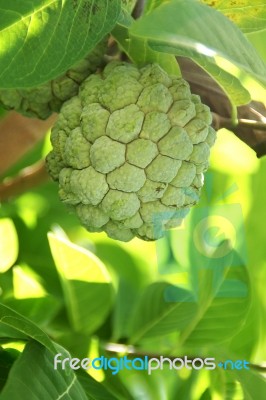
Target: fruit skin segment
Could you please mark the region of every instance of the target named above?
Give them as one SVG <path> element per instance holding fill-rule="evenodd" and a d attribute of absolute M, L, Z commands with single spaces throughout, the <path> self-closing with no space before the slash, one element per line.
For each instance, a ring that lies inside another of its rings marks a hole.
<path fill-rule="evenodd" d="M 74 64 L 70 69 L 60 76 L 50 81 L 33 88 L 15 89 L 0 89 L 0 106 L 9 110 L 14 110 L 28 117 L 43 119 L 47 119 L 53 112 L 59 112 L 61 107 L 64 102 L 77 94 L 81 83 L 91 74 L 95 72 L 97 68 L 103 65 L 104 55 L 107 45 L 107 40 L 105 39 L 96 45 L 96 47 L 83 59 Z"/>
<path fill-rule="evenodd" d="M 109 237 L 123 241 L 128 241 L 136 237 L 146 240 L 156 240 L 164 235 L 165 230 L 179 225 L 191 207 L 199 201 L 200 191 L 204 181 L 203 173 L 207 170 L 210 148 L 215 142 L 216 133 L 210 125 L 212 121 L 210 109 L 201 102 L 199 97 L 191 94 L 188 83 L 184 79 L 168 75 L 158 64 L 151 64 L 139 69 L 130 63 L 111 61 L 101 73 L 91 75 L 81 84 L 78 95 L 67 101 L 63 105 L 57 121 L 52 130 L 51 139 L 53 150 L 47 155 L 47 168 L 52 178 L 59 183 L 59 195 L 61 200 L 72 208 L 88 231 L 95 232 L 105 231 Z"/>

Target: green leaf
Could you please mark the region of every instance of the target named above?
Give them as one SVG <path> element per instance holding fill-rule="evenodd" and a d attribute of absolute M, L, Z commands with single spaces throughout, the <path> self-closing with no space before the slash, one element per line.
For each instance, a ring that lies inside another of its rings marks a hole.
<path fill-rule="evenodd" d="M 134 343 L 144 338 L 161 336 L 171 332 L 184 329 L 189 323 L 196 311 L 197 307 L 195 300 L 190 292 L 166 282 L 157 282 L 148 286 L 144 292 L 137 307 L 132 321 L 130 342 Z"/>
<path fill-rule="evenodd" d="M 8 218 L 3 218 L 5 219 L 0 219 L 0 272 L 6 272 L 15 262 L 17 258 L 18 254 L 18 241 L 16 229 L 14 225 L 12 220 Z"/>
<path fill-rule="evenodd" d="M 69 319 L 73 329 L 87 334 L 95 331 L 104 321 L 110 310 L 113 300 L 113 289 L 110 277 L 104 264 L 93 254 L 89 251 L 75 245 L 66 239 L 57 237 L 57 236 L 49 232 L 48 237 L 51 250 L 61 281 Z"/>
<path fill-rule="evenodd" d="M 248 275 L 245 267 L 226 267 L 218 264 L 207 267 L 198 273 L 198 299 L 194 298 L 191 292 L 165 282 L 158 282 L 149 286 L 144 293 L 137 308 L 132 322 L 130 343 L 134 343 L 144 338 L 160 336 L 176 331 L 180 332 L 180 338 L 177 347 L 184 345 L 191 347 L 203 346 L 226 342 L 239 332 L 245 322 L 250 305 L 250 288 Z"/>
<path fill-rule="evenodd" d="M 247 103 L 250 98 L 248 92 L 243 87 L 239 80 L 234 77 L 230 72 L 228 64 L 242 71 L 243 76 L 251 76 L 259 82 L 265 85 L 266 67 L 254 48 L 239 29 L 224 16 L 215 10 L 194 0 L 173 0 L 162 5 L 135 22 L 130 29 L 130 36 L 145 40 L 152 49 L 170 54 L 181 55 L 191 58 L 205 69 L 225 90 L 234 105 Z"/>
<path fill-rule="evenodd" d="M 253 0 L 252 2 L 249 0 L 240 0 L 236 1 L 232 0 L 200 0 L 204 3 L 216 9 L 222 13 L 236 24 L 244 33 L 249 33 L 266 29 L 266 4 L 259 0 Z"/>
<path fill-rule="evenodd" d="M 37 341 L 43 345 L 49 350 L 54 351 L 55 349 L 53 344 L 49 338 L 39 327 L 29 320 L 20 314 L 14 311 L 8 307 L 1 303 L 0 304 L 0 323 L 8 328 L 12 328 L 11 333 L 14 328 L 18 333 L 18 339 L 22 334 L 22 338 L 24 337 L 33 339 Z M 0 336 L 4 336 L 2 334 L 0 328 Z"/>
<path fill-rule="evenodd" d="M 36 342 L 29 342 L 21 355 L 14 363 L 10 371 L 7 382 L 0 396 L 0 400 L 19 400 L 23 399 L 42 400 L 57 400 L 61 399 L 68 400 L 89 400 L 86 395 L 73 370 L 68 365 L 65 370 L 59 368 L 54 370 L 54 362 L 53 358 L 54 354 Z M 56 346 L 64 358 L 69 357 L 69 353 L 59 346 Z"/>
<path fill-rule="evenodd" d="M 1 69 L 0 74 L 0 87 L 6 88 L 19 87 L 32 87 L 52 79 L 63 73 L 76 62 L 86 56 L 104 36 L 113 29 L 120 12 L 120 0 L 68 0 L 45 0 L 25 1 L 15 0 L 11 2 L 0 0 L 0 41 L 1 45 L 0 58 Z"/>
<path fill-rule="evenodd" d="M 123 50 L 132 61 L 140 67 L 145 65 L 149 63 L 156 63 L 160 65 L 165 71 L 169 73 L 178 76 L 182 76 L 177 62 L 174 56 L 169 54 L 161 53 L 153 50 L 147 45 L 146 41 L 141 38 L 133 37 L 129 37 L 129 29 L 133 21 L 132 17 L 130 20 L 124 12 L 120 14 L 120 18 L 112 34 L 119 44 Z"/>

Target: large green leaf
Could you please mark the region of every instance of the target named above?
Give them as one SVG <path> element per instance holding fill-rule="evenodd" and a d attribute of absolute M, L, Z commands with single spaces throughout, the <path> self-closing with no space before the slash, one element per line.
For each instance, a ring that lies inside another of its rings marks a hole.
<path fill-rule="evenodd" d="M 204 3 L 215 8 L 216 9 L 221 12 L 239 26 L 239 27 L 243 32 L 248 33 L 266 29 L 266 3 L 260 0 L 253 0 L 252 2 L 249 0 L 240 0 L 236 1 L 232 0 L 200 0 Z"/>
<path fill-rule="evenodd" d="M 7 218 L 2 218 L 4 219 L 0 219 L 0 273 L 6 271 L 13 265 L 17 258 L 18 254 L 18 240 L 17 236 L 16 229 L 11 219 Z"/>
<path fill-rule="evenodd" d="M 22 354 L 14 363 L 10 371 L 7 382 L 0 396 L 0 400 L 19 400 L 23 399 L 40 400 L 57 400 L 61 399 L 68 400 L 89 400 L 85 393 L 73 370 L 69 366 L 64 370 L 61 368 L 54 369 L 54 361 L 53 357 L 55 353 L 52 353 L 38 343 L 32 341 L 27 344 Z M 58 346 L 63 359 L 70 356 L 63 348 Z"/>
<path fill-rule="evenodd" d="M 163 4 L 135 22 L 130 29 L 130 35 L 134 38 L 146 39 L 147 44 L 154 50 L 172 54 L 190 57 L 212 75 L 217 82 L 221 85 L 228 95 L 232 102 L 236 105 L 247 103 L 249 99 L 248 93 L 243 87 L 239 80 L 232 75 L 227 63 L 242 71 L 243 76 L 251 76 L 262 84 L 266 85 L 266 66 L 257 53 L 255 49 L 240 30 L 221 13 L 195 0 L 173 0 Z"/>
<path fill-rule="evenodd" d="M 0 41 L 1 45 L 0 54 L 0 87 L 6 88 L 34 86 L 58 76 L 66 71 L 69 67 L 89 53 L 104 36 L 112 30 L 119 15 L 120 9 L 120 0 L 37 0 L 33 2 L 29 0 L 6 2 L 6 0 L 0 0 Z"/>
<path fill-rule="evenodd" d="M 244 266 L 231 266 L 226 267 L 217 263 L 199 273 L 198 277 L 199 281 L 198 287 L 199 293 L 199 306 L 196 313 L 182 332 L 180 336 L 180 344 L 184 344 L 195 347 L 220 343 L 227 342 L 241 330 L 246 320 L 251 303 L 250 284 L 247 272 Z"/>
<path fill-rule="evenodd" d="M 245 321 L 250 305 L 250 291 L 248 275 L 245 266 L 226 268 L 222 265 L 213 265 L 198 273 L 198 292 L 196 298 L 191 292 L 165 282 L 158 282 L 149 286 L 144 293 L 136 310 L 132 325 L 130 342 L 134 343 L 144 338 L 161 336 L 174 331 L 180 332 L 180 338 L 177 347 L 184 345 L 192 347 L 211 345 L 227 342 L 240 331 Z"/>
<path fill-rule="evenodd" d="M 197 305 L 193 296 L 189 291 L 183 289 L 165 282 L 156 282 L 147 287 L 143 294 L 137 307 L 132 321 L 130 342 L 134 343 L 144 338 L 161 336 L 171 332 L 181 330 L 188 325 L 191 319 L 194 315 L 197 309 Z"/>
<path fill-rule="evenodd" d="M 18 334 L 18 338 L 29 338 L 33 339 L 37 341 L 43 345 L 49 350 L 54 351 L 55 349 L 53 344 L 49 338 L 39 327 L 29 320 L 20 314 L 16 312 L 10 308 L 1 303 L 0 304 L 0 338 L 5 332 L 1 330 L 1 324 L 5 328 L 6 325 L 7 329 L 7 334 L 10 328 L 13 335 L 16 331 Z M 10 337 L 16 337 L 15 336 Z"/>
<path fill-rule="evenodd" d="M 49 232 L 48 237 L 51 250 L 61 281 L 69 319 L 74 330 L 85 333 L 92 333 L 103 323 L 112 305 L 113 295 L 113 287 L 111 283 L 111 279 L 105 266 L 98 258 L 89 251 L 75 245 L 69 241 Z"/>

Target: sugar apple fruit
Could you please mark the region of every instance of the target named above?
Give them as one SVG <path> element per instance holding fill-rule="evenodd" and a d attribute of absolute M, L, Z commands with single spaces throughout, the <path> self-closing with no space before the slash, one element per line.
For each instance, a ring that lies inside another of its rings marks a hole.
<path fill-rule="evenodd" d="M 87 78 L 81 86 L 78 95 L 64 103 L 51 135 L 53 149 L 47 157 L 48 170 L 53 179 L 59 182 L 59 198 L 74 210 L 82 223 L 89 231 L 105 231 L 109 237 L 127 242 L 135 236 L 147 240 L 155 240 L 163 236 L 165 229 L 178 226 L 191 207 L 198 202 L 200 190 L 203 185 L 203 172 L 207 169 L 210 147 L 214 144 L 216 133 L 210 125 L 212 120 L 209 108 L 202 104 L 199 97 L 190 93 L 189 85 L 186 81 L 175 76 L 170 76 L 156 64 L 148 65 L 141 69 L 128 63 L 112 62 L 106 66 L 102 73 L 94 74 Z"/>
<path fill-rule="evenodd" d="M 76 63 L 62 75 L 50 81 L 33 88 L 15 89 L 0 89 L 0 105 L 9 110 L 13 109 L 26 116 L 44 119 L 48 118 L 53 112 L 58 112 L 65 101 L 78 93 L 79 86 L 83 80 L 96 71 L 97 67 L 101 66 L 103 62 L 103 58 L 107 43 L 107 39 L 104 39 L 83 59 Z"/>

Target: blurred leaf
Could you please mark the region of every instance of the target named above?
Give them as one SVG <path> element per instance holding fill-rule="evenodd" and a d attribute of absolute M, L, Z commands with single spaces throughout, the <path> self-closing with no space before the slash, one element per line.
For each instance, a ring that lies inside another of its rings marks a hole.
<path fill-rule="evenodd" d="M 94 379 L 88 374 L 84 372 L 79 370 L 77 373 L 78 379 L 82 386 L 88 397 L 88 399 L 95 400 L 123 400 L 122 398 L 118 398 L 113 396 L 113 395 L 109 390 L 105 388 L 104 384 L 98 382 Z"/>
<path fill-rule="evenodd" d="M 122 380 L 118 374 L 114 375 L 113 375 L 111 370 L 107 369 L 105 372 L 105 378 L 104 383 L 106 388 L 115 394 L 116 398 L 119 400 L 135 400 L 135 399 L 130 392 L 126 383 L 125 385 Z"/>
<path fill-rule="evenodd" d="M 14 215 L 13 219 L 18 233 L 19 238 L 24 238 L 20 242 L 19 255 L 17 263 L 23 267 L 23 265 L 28 265 L 38 279 L 45 291 L 58 297 L 62 297 L 62 291 L 57 271 L 56 271 L 47 239 L 47 233 L 50 229 L 52 223 L 55 219 L 54 213 L 56 209 L 53 203 L 53 191 L 48 196 L 49 185 L 46 189 L 42 188 L 43 198 L 44 200 L 46 192 L 46 202 L 49 207 L 43 215 L 37 217 L 36 225 L 31 227 L 27 226 L 24 220 L 20 216 L 16 216 L 16 203 L 13 207 L 11 211 Z M 61 206 L 61 213 L 65 212 L 64 208 Z M 58 210 L 59 219 L 62 214 L 60 214 L 60 210 Z M 23 212 L 27 211 L 26 205 Z M 38 198 L 35 199 L 38 203 Z"/>
<path fill-rule="evenodd" d="M 54 351 L 55 349 L 53 344 L 47 335 L 36 325 L 27 318 L 1 303 L 0 304 L 0 323 L 8 328 L 12 328 L 11 333 L 14 328 L 18 333 L 18 338 L 22 333 L 22 338 L 26 336 L 26 337 L 31 338 L 37 341 L 43 345 L 51 351 Z M 2 332 L 0 326 L 0 336 L 3 336 Z"/>
<path fill-rule="evenodd" d="M 20 266 L 16 266 L 12 269 L 13 273 L 13 278 L 14 296 L 16 299 L 33 298 L 38 298 L 42 297 L 46 295 L 46 293 L 44 289 L 40 283 L 38 277 L 31 269 L 24 265 Z"/>
<path fill-rule="evenodd" d="M 247 371 L 248 370 L 245 370 L 240 371 L 235 371 L 234 374 L 236 377 L 240 382 L 244 393 L 244 396 L 243 400 L 265 400 L 266 386 L 266 379 L 261 375 L 251 370 Z"/>
<path fill-rule="evenodd" d="M 191 58 L 205 69 L 224 89 L 231 100 L 235 105 L 244 104 L 250 101 L 250 97 L 247 91 L 244 89 L 239 80 L 228 73 L 228 66 L 221 66 L 221 63 L 217 64 L 218 59 L 229 61 L 233 65 L 248 75 L 252 76 L 260 82 L 266 84 L 265 74 L 266 72 L 266 67 L 254 48 L 238 28 L 219 12 L 194 0 L 173 0 L 162 5 L 135 22 L 130 29 L 130 36 L 148 40 L 147 44 L 151 46 L 153 50 L 161 51 L 170 54 L 181 55 Z"/>
<path fill-rule="evenodd" d="M 236 1 L 232 0 L 200 0 L 204 3 L 216 9 L 222 13 L 236 24 L 245 33 L 249 33 L 254 32 L 260 30 L 264 30 L 266 26 L 266 4 L 259 0 L 252 0 L 252 4 L 250 0 L 240 0 Z"/>
<path fill-rule="evenodd" d="M 196 311 L 197 305 L 191 292 L 165 282 L 157 282 L 148 286 L 142 295 L 133 317 L 131 325 L 131 334 L 130 343 L 135 343 L 144 338 L 159 336 L 175 331 L 184 329 L 189 323 Z"/>
<path fill-rule="evenodd" d="M 17 350 L 13 349 L 4 349 L 0 348 L 0 393 L 6 382 L 9 372 L 13 364 L 16 359 L 20 354 Z"/>
<path fill-rule="evenodd" d="M 145 5 L 145 13 L 147 13 L 158 7 L 164 3 L 165 3 L 169 0 L 147 0 Z"/>
<path fill-rule="evenodd" d="M 113 299 L 113 289 L 110 277 L 104 265 L 95 255 L 88 251 L 71 243 L 70 241 L 57 237 L 53 234 L 49 232 L 48 237 L 51 250 L 61 281 L 65 299 L 68 315 L 71 323 L 74 330 L 89 334 L 95 331 L 104 321 L 112 305 Z"/>
<path fill-rule="evenodd" d="M 0 219 L 0 273 L 8 270 L 15 262 L 17 258 L 18 254 L 18 239 L 16 229 L 12 220 L 8 218 L 3 218 L 5 219 Z"/>
<path fill-rule="evenodd" d="M 254 301 L 254 292 L 253 294 L 253 301 L 250 309 L 247 313 L 246 320 L 241 329 L 236 336 L 233 337 L 231 342 L 229 346 L 229 351 L 236 356 L 243 359 L 250 360 L 253 354 L 257 349 L 260 338 L 260 331 L 259 327 L 261 322 L 260 306 L 258 301 Z"/>
<path fill-rule="evenodd" d="M 115 271 L 118 282 L 117 294 L 116 294 L 112 320 L 113 324 L 112 340 L 115 341 L 122 338 L 128 337 L 129 331 L 128 316 L 133 314 L 132 313 L 139 297 L 139 293 L 142 287 L 146 284 L 149 279 L 148 271 L 143 266 L 138 258 L 134 257 L 121 246 L 113 241 L 111 242 L 98 242 L 96 245 L 97 252 L 101 257 L 101 259 L 106 265 L 111 267 L 113 271 Z"/>
<path fill-rule="evenodd" d="M 87 55 L 104 36 L 112 30 L 120 12 L 120 0 L 98 0 L 97 4 L 91 0 L 67 0 L 63 2 L 58 0 L 37 0 L 33 3 L 29 1 L 15 1 L 7 4 L 5 0 L 0 0 L 1 15 L 0 20 L 0 41 L 2 45 L 0 55 L 0 63 L 3 67 L 0 73 L 0 87 L 7 88 L 28 87 L 35 86 L 61 75 L 70 67 Z"/>
<path fill-rule="evenodd" d="M 29 342 L 20 356 L 14 363 L 10 371 L 7 382 L 0 396 L 0 400 L 13 400 L 30 399 L 35 398 L 39 400 L 57 400 L 63 398 L 66 400 L 89 400 L 86 395 L 73 370 L 68 365 L 65 370 L 59 368 L 54 370 L 54 365 L 53 356 L 56 354 L 51 352 L 36 342 Z M 57 350 L 62 354 L 62 358 L 69 357 L 69 354 L 61 347 L 57 346 Z M 34 380 L 33 377 L 33 370 L 34 372 Z"/>
<path fill-rule="evenodd" d="M 5 305 L 11 308 L 15 311 L 19 313 L 32 321 L 40 327 L 43 328 L 48 325 L 51 320 L 52 320 L 59 310 L 61 304 L 60 304 L 59 300 L 50 295 L 45 297 L 35 298 L 19 299 L 13 298 L 9 298 L 4 301 Z"/>
<path fill-rule="evenodd" d="M 176 384 L 180 385 L 180 381 L 176 371 L 174 370 L 170 370 L 166 367 L 159 371 L 155 371 L 148 375 L 147 370 L 138 370 L 132 371 L 124 369 L 119 372 L 120 379 L 124 382 L 132 394 L 134 399 L 157 400 L 171 400 L 171 393 Z M 183 399 L 181 396 L 177 396 L 173 399 Z"/>
<path fill-rule="evenodd" d="M 0 120 L 6 115 L 7 111 L 5 110 L 0 106 Z"/>
<path fill-rule="evenodd" d="M 195 387 L 197 387 L 199 378 L 201 376 L 202 372 L 203 371 L 197 371 L 193 370 L 191 371 L 187 371 L 186 377 L 182 379 L 182 376 L 179 382 L 177 381 L 177 386 L 172 392 L 172 396 L 171 394 L 170 400 L 174 400 L 178 399 L 185 400 L 195 400 Z"/>

